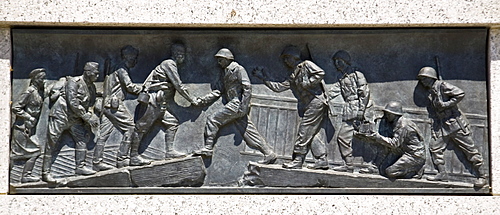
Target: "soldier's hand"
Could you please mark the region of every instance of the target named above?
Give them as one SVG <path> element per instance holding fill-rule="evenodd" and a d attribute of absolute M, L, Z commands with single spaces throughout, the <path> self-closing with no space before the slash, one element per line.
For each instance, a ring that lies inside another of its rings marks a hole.
<path fill-rule="evenodd" d="M 91 127 L 98 127 L 99 123 L 99 119 L 96 115 L 92 114 L 92 115 L 88 121 L 87 121 Z"/>
<path fill-rule="evenodd" d="M 266 75 L 262 67 L 257 67 L 253 69 L 252 74 L 258 78 L 262 80 L 266 79 Z"/>
<path fill-rule="evenodd" d="M 197 97 L 198 98 L 194 98 L 191 104 L 194 106 L 197 106 L 201 105 L 202 101 L 201 98 Z"/>

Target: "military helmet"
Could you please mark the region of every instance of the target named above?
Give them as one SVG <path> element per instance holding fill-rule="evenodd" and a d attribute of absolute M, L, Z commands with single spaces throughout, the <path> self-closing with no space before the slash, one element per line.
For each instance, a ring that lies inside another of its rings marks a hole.
<path fill-rule="evenodd" d="M 418 80 L 419 79 L 423 77 L 428 77 L 434 79 L 438 79 L 437 73 L 435 69 L 431 67 L 423 67 L 419 72 L 417 76 Z"/>
<path fill-rule="evenodd" d="M 403 105 L 399 102 L 395 101 L 390 101 L 385 107 L 383 111 L 386 112 L 401 116 L 403 115 L 402 106 Z"/>
<path fill-rule="evenodd" d="M 333 60 L 337 59 L 341 59 L 348 63 L 352 60 L 351 59 L 350 55 L 347 51 L 341 50 L 340 50 L 336 52 L 332 57 Z"/>
<path fill-rule="evenodd" d="M 229 49 L 225 48 L 223 48 L 219 50 L 215 55 L 215 57 L 220 57 L 225 58 L 230 60 L 234 60 L 234 57 L 232 53 Z"/>
<path fill-rule="evenodd" d="M 291 56 L 296 58 L 299 59 L 300 59 L 301 52 L 300 51 L 296 46 L 286 46 L 281 55 L 281 57 L 287 56 Z"/>
<path fill-rule="evenodd" d="M 39 68 L 32 70 L 29 74 L 29 76 L 31 79 L 35 77 L 39 74 L 42 73 L 46 73 L 46 70 L 43 68 Z"/>

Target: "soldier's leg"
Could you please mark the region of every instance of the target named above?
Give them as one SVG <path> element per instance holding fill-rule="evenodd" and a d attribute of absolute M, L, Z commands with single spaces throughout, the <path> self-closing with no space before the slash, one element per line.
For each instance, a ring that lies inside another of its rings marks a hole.
<path fill-rule="evenodd" d="M 57 181 L 52 177 L 50 172 L 52 164 L 52 156 L 56 153 L 57 149 L 57 143 L 63 131 L 67 129 L 68 125 L 67 120 L 64 120 L 52 117 L 49 117 L 48 122 L 47 140 L 43 157 L 42 168 L 42 180 L 46 182 L 53 183 Z"/>
<path fill-rule="evenodd" d="M 75 174 L 80 175 L 91 175 L 96 173 L 97 172 L 87 167 L 85 161 L 87 153 L 87 144 L 90 140 L 88 135 L 89 132 L 82 122 L 75 122 L 70 128 L 70 134 L 72 135 L 73 139 L 75 142 L 75 166 L 76 164 Z"/>
<path fill-rule="evenodd" d="M 97 171 L 107 170 L 112 168 L 112 166 L 104 164 L 102 161 L 103 160 L 103 156 L 105 145 L 105 144 L 110 136 L 114 129 L 114 127 L 110 120 L 104 114 L 101 118 L 101 121 L 99 127 L 99 134 L 94 151 L 93 162 L 92 160 L 94 170 Z"/>
<path fill-rule="evenodd" d="M 312 154 L 315 159 L 315 163 L 311 165 L 306 166 L 311 169 L 323 169 L 325 170 L 329 168 L 328 163 L 327 157 L 326 140 L 326 135 L 325 131 L 326 123 L 327 116 L 325 111 L 323 120 L 321 121 L 319 130 L 315 135 L 312 141 L 311 142 L 310 147 Z"/>
<path fill-rule="evenodd" d="M 141 118 L 136 121 L 134 131 L 132 134 L 131 138 L 130 161 L 130 165 L 134 166 L 138 166 L 150 164 L 152 161 L 142 158 L 139 154 L 139 149 L 141 141 L 145 133 L 149 131 L 154 122 L 160 117 L 162 113 L 159 107 L 154 107 L 150 104 L 148 104 L 145 112 Z M 124 159 L 123 162 L 127 162 Z"/>
<path fill-rule="evenodd" d="M 446 137 L 437 137 L 435 138 L 431 138 L 429 145 L 430 150 L 432 158 L 434 164 L 437 168 L 438 170 L 438 174 L 434 177 L 430 176 L 426 178 L 429 180 L 434 181 L 447 181 L 448 179 L 447 170 L 446 172 L 444 157 L 444 153 L 447 143 L 450 140 Z"/>
<path fill-rule="evenodd" d="M 124 160 L 129 159 L 130 148 L 131 148 L 132 135 L 134 131 L 135 124 L 133 120 L 133 117 L 128 111 L 123 103 L 121 103 L 118 108 L 119 109 L 113 110 L 109 109 L 105 109 L 104 113 L 110 121 L 122 134 L 122 140 L 119 147 L 117 154 L 117 160 Z"/>
<path fill-rule="evenodd" d="M 205 127 L 205 131 L 204 135 L 205 141 L 205 149 L 212 150 L 213 148 L 214 142 L 218 132 L 221 127 L 233 121 L 242 116 L 237 114 L 236 110 L 239 106 L 230 101 L 228 104 L 218 111 L 207 118 L 207 121 Z"/>
<path fill-rule="evenodd" d="M 304 161 L 305 156 L 309 149 L 311 143 L 314 137 L 318 132 L 321 127 L 323 119 L 325 115 L 325 105 L 322 103 L 314 100 L 307 106 L 298 128 L 297 138 L 294 145 L 293 155 L 294 159 L 291 163 L 287 163 L 283 164 L 283 168 L 301 168 Z"/>
<path fill-rule="evenodd" d="M 471 163 L 474 171 L 477 177 L 477 178 L 474 184 L 475 187 L 482 187 L 487 184 L 486 178 L 486 174 L 482 171 L 480 169 L 483 164 L 483 158 L 479 150 L 475 145 L 474 141 L 471 136 L 469 131 L 466 133 L 461 130 L 451 135 L 450 134 L 450 139 L 463 151 L 467 158 Z"/>
<path fill-rule="evenodd" d="M 169 159 L 172 158 L 180 158 L 186 156 L 186 154 L 182 153 L 179 152 L 175 150 L 174 145 L 175 136 L 179 125 L 179 123 L 176 117 L 171 113 L 167 110 L 164 114 L 162 119 L 162 123 L 165 128 L 165 158 Z"/>
<path fill-rule="evenodd" d="M 242 117 L 235 120 L 235 125 L 238 130 L 242 136 L 247 145 L 260 151 L 264 155 L 264 159 L 257 162 L 263 164 L 270 164 L 275 162 L 278 156 L 274 152 L 271 147 L 267 142 L 261 135 L 249 118 L 246 115 Z"/>
<path fill-rule="evenodd" d="M 403 155 L 392 165 L 388 167 L 385 171 L 388 177 L 391 178 L 411 178 L 417 174 L 423 166 L 426 160 L 422 159 L 415 159 L 406 155 Z"/>
<path fill-rule="evenodd" d="M 341 155 L 345 162 L 345 165 L 333 168 L 333 170 L 338 171 L 352 171 L 353 169 L 352 142 L 354 133 L 354 129 L 353 122 L 351 121 L 342 121 L 339 131 L 337 139 L 338 144 Z"/>
<path fill-rule="evenodd" d="M 32 182 L 36 182 L 40 180 L 40 178 L 36 177 L 35 177 L 31 174 L 33 169 L 35 165 L 36 160 L 39 156 L 40 155 L 36 155 L 31 157 L 27 160 L 23 169 L 23 172 L 21 180 L 22 183 Z"/>

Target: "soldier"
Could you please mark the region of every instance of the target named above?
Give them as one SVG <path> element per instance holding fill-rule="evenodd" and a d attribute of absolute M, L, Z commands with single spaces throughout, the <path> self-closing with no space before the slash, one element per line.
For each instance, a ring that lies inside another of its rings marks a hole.
<path fill-rule="evenodd" d="M 48 122 L 48 138 L 43 159 L 42 174 L 42 180 L 49 182 L 55 182 L 50 173 L 52 162 L 52 154 L 56 153 L 57 143 L 61 135 L 65 130 L 69 131 L 75 142 L 75 163 L 76 165 L 75 174 L 82 175 L 92 175 L 96 172 L 86 167 L 85 160 L 87 151 L 86 147 L 89 140 L 89 134 L 88 124 L 93 128 L 97 128 L 100 119 L 88 109 L 95 103 L 96 95 L 96 89 L 94 83 L 99 76 L 98 63 L 94 62 L 87 62 L 84 67 L 84 71 L 82 76 L 72 77 L 67 77 L 65 87 L 58 95 L 57 99 L 50 110 Z"/>
<path fill-rule="evenodd" d="M 353 171 L 353 154 L 352 143 L 355 127 L 364 122 L 369 120 L 370 116 L 365 116 L 369 114 L 368 109 L 372 106 L 368 84 L 362 72 L 357 70 L 351 66 L 351 57 L 346 51 L 340 50 L 333 55 L 332 59 L 337 70 L 343 74 L 339 81 L 340 92 L 334 92 L 329 96 L 331 96 L 330 100 L 339 95 L 342 95 L 344 102 L 342 117 L 342 121 L 337 140 L 342 157 L 345 161 L 345 165 L 333 168 L 336 171 Z"/>
<path fill-rule="evenodd" d="M 129 45 L 122 48 L 121 52 L 122 62 L 118 64 L 112 73 L 106 76 L 104 81 L 103 104 L 103 108 L 101 117 L 101 121 L 99 129 L 99 136 L 94 150 L 93 169 L 97 171 L 107 170 L 113 168 L 113 167 L 102 162 L 102 158 L 105 144 L 115 127 L 123 134 L 122 140 L 117 155 L 117 162 L 116 166 L 119 168 L 124 166 L 128 166 L 130 161 L 129 153 L 131 146 L 131 139 L 135 126 L 133 117 L 126 108 L 124 102 L 126 94 L 129 93 L 137 95 L 141 92 L 142 86 L 134 84 L 129 76 L 129 71 L 137 64 L 138 50 Z M 132 146 L 134 150 L 138 149 L 138 146 Z"/>
<path fill-rule="evenodd" d="M 387 104 L 384 109 L 384 116 L 379 124 L 380 128 L 378 132 L 371 134 L 357 133 L 365 136 L 374 142 L 387 148 L 394 156 L 388 155 L 386 158 L 396 157 L 395 161 L 393 160 L 389 160 L 389 166 L 383 170 L 389 178 L 405 178 L 420 177 L 422 173 L 422 168 L 425 162 L 425 155 L 423 138 L 415 123 L 403 117 L 402 106 L 399 102 L 392 101 Z"/>
<path fill-rule="evenodd" d="M 207 95 L 200 99 L 200 104 L 207 104 L 213 102 L 223 95 L 228 102 L 223 108 L 209 117 L 206 123 L 205 130 L 205 145 L 202 150 L 194 153 L 211 156 L 213 151 L 214 141 L 218 132 L 221 127 L 230 123 L 234 124 L 242 135 L 245 141 L 249 146 L 257 149 L 264 154 L 264 159 L 258 163 L 267 164 L 274 163 L 277 157 L 269 145 L 260 134 L 248 117 L 250 107 L 251 89 L 251 84 L 246 71 L 241 65 L 234 61 L 234 57 L 229 49 L 222 48 L 215 55 L 219 64 L 224 71 L 221 80 L 218 84 L 217 88 Z"/>
<path fill-rule="evenodd" d="M 291 88 L 298 101 L 298 109 L 301 120 L 298 130 L 297 137 L 294 146 L 292 158 L 292 162 L 283 164 L 284 168 L 297 169 L 301 169 L 307 152 L 311 149 L 316 162 L 312 165 L 308 165 L 308 168 L 315 169 L 329 169 L 328 165 L 326 147 L 324 141 L 313 141 L 313 139 L 320 129 L 327 112 L 327 102 L 324 89 L 323 78 L 325 74 L 321 68 L 312 62 L 307 60 L 302 61 L 300 57 L 301 53 L 296 46 L 289 46 L 284 49 L 281 56 L 284 62 L 293 72 L 288 79 L 282 82 L 274 82 L 266 80 L 267 76 L 261 68 L 254 69 L 253 74 L 264 82 L 267 87 L 276 92 L 282 92 Z"/>
<path fill-rule="evenodd" d="M 152 71 L 145 81 L 143 86 L 144 90 L 147 94 L 143 94 L 143 100 L 141 94 L 139 97 L 140 105 L 146 105 L 145 112 L 136 122 L 135 129 L 132 140 L 132 144 L 130 165 L 144 165 L 151 162 L 143 158 L 138 154 L 138 149 L 141 141 L 144 135 L 151 127 L 156 120 L 160 120 L 165 129 L 165 158 L 179 158 L 187 155 L 176 151 L 173 146 L 175 135 L 179 125 L 177 118 L 170 112 L 168 102 L 172 100 L 176 91 L 186 99 L 193 105 L 198 105 L 196 99 L 190 95 L 180 79 L 178 72 L 178 66 L 184 62 L 185 56 L 185 47 L 181 44 L 174 44 L 171 48 L 172 59 L 165 60 Z"/>
<path fill-rule="evenodd" d="M 439 80 L 435 69 L 431 67 L 423 67 L 419 72 L 417 77 L 419 81 L 429 92 L 429 97 L 431 104 L 429 111 L 429 115 L 432 120 L 432 139 L 430 144 L 430 149 L 434 164 L 437 166 L 439 173 L 434 177 L 428 177 L 427 179 L 433 181 L 447 181 L 448 177 L 445 166 L 444 153 L 448 142 L 454 142 L 463 152 L 471 163 L 478 179 L 474 182 L 474 187 L 482 187 L 487 184 L 485 174 L 479 170 L 483 163 L 483 158 L 472 138 L 468 120 L 458 107 L 458 103 L 464 98 L 465 94 L 460 88 L 446 82 Z"/>
<path fill-rule="evenodd" d="M 37 122 L 39 121 L 40 113 L 42 108 L 44 97 L 44 82 L 46 75 L 46 70 L 42 68 L 31 70 L 29 76 L 31 80 L 28 89 L 20 95 L 15 100 L 12 105 L 12 112 L 16 117 L 12 129 L 11 154 L 11 160 L 26 160 L 23 170 L 21 180 L 22 183 L 31 182 L 36 182 L 40 180 L 39 178 L 32 175 L 32 171 L 34 167 L 37 158 L 39 157 L 41 149 L 38 143 L 37 143 L 30 138 L 35 135 Z"/>

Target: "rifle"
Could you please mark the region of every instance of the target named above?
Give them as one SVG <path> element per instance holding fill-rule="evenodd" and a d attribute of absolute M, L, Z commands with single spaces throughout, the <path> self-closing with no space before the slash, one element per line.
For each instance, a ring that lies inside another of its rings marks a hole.
<path fill-rule="evenodd" d="M 438 56 L 435 56 L 436 70 L 438 80 L 442 80 L 441 74 L 441 70 L 439 58 Z"/>

